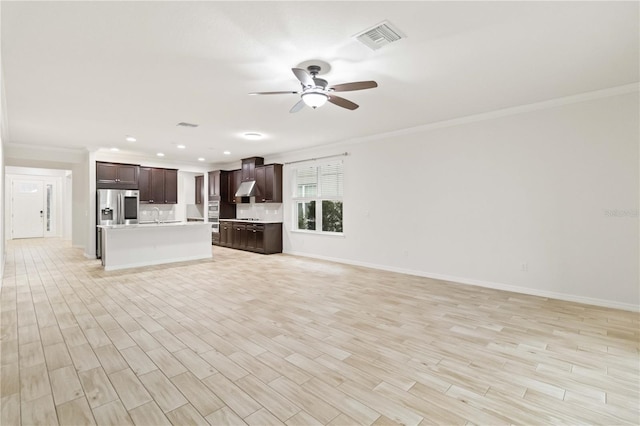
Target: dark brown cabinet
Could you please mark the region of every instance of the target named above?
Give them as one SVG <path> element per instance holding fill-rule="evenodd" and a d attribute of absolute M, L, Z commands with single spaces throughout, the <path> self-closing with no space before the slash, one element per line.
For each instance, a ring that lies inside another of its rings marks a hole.
<path fill-rule="evenodd" d="M 220 233 L 218 232 L 212 232 L 212 245 L 220 245 Z"/>
<path fill-rule="evenodd" d="M 246 249 L 250 251 L 259 252 L 264 253 L 264 238 L 265 224 L 247 224 L 247 240 Z"/>
<path fill-rule="evenodd" d="M 242 159 L 241 177 L 241 181 L 248 181 L 255 180 L 255 171 L 256 167 L 264 164 L 264 159 L 261 157 L 252 157 L 250 158 Z"/>
<path fill-rule="evenodd" d="M 220 226 L 220 236 L 219 245 L 232 248 L 264 254 L 282 253 L 282 223 L 251 223 L 236 221 L 221 221 Z"/>
<path fill-rule="evenodd" d="M 203 204 L 204 192 L 204 176 L 195 176 L 195 204 Z"/>
<path fill-rule="evenodd" d="M 164 183 L 165 187 L 164 190 L 165 200 L 165 204 L 177 204 L 178 200 L 178 170 L 174 169 L 164 169 Z"/>
<path fill-rule="evenodd" d="M 229 186 L 228 184 L 229 191 L 227 199 L 229 203 L 236 203 L 235 193 L 237 192 L 239 186 L 242 181 L 242 169 L 230 172 L 229 181 Z"/>
<path fill-rule="evenodd" d="M 232 247 L 238 249 L 242 249 L 246 248 L 247 242 L 247 228 L 246 224 L 238 222 L 233 222 L 233 242 Z"/>
<path fill-rule="evenodd" d="M 140 187 L 140 203 L 167 204 L 177 204 L 177 170 L 173 169 L 166 169 L 146 167 L 140 167 L 139 185 Z"/>
<path fill-rule="evenodd" d="M 212 171 L 208 172 L 208 192 L 209 200 L 219 200 L 221 196 L 221 184 L 222 170 Z"/>
<path fill-rule="evenodd" d="M 282 164 L 270 164 L 268 165 L 260 166 L 255 169 L 256 184 L 258 188 L 258 194 L 255 198 L 256 203 L 274 202 L 281 203 L 282 201 L 282 172 L 283 168 Z"/>
<path fill-rule="evenodd" d="M 96 189 L 138 189 L 138 183 L 139 165 L 101 162 L 96 162 Z"/>
<path fill-rule="evenodd" d="M 231 202 L 229 198 L 233 198 L 235 192 L 230 195 L 231 189 L 230 184 L 233 172 L 222 170 L 208 172 L 209 186 L 209 199 L 211 200 Z"/>
<path fill-rule="evenodd" d="M 233 235 L 234 237 L 233 231 L 234 233 L 233 227 L 234 223 L 229 221 L 221 221 L 219 226 L 220 234 L 219 245 L 226 247 L 233 247 L 233 241 L 234 243 Z"/>
<path fill-rule="evenodd" d="M 233 172 L 222 170 L 217 170 L 208 172 L 209 193 L 209 201 L 219 201 L 218 212 L 220 219 L 236 218 L 236 207 L 234 203 L 234 193 L 230 195 L 230 184 Z"/>

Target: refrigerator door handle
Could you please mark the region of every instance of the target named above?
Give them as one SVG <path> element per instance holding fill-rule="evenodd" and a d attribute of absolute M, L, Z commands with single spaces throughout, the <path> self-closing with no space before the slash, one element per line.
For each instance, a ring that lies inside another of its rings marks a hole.
<path fill-rule="evenodd" d="M 121 199 L 122 195 L 123 194 L 119 193 L 117 195 L 117 222 L 118 224 L 122 224 L 123 223 L 122 210 L 122 204 Z"/>

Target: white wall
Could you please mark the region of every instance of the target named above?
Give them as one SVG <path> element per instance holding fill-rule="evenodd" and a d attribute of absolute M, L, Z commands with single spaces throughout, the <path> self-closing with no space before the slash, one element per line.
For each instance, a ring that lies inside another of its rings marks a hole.
<path fill-rule="evenodd" d="M 479 121 L 465 120 L 454 126 L 430 126 L 368 141 L 269 158 L 268 162 L 283 162 L 347 151 L 351 154 L 345 158 L 344 238 L 291 232 L 291 166 L 285 166 L 284 248 L 286 252 L 473 284 L 634 310 L 640 309 L 638 260 L 639 250 L 638 93 L 634 92 L 571 103 L 553 102 L 522 112 Z"/>
<path fill-rule="evenodd" d="M 72 223 L 73 225 L 72 204 L 73 199 L 72 196 L 72 176 L 73 176 L 71 171 L 67 171 L 65 174 L 63 188 L 63 223 L 62 238 L 65 240 L 72 240 Z"/>
<path fill-rule="evenodd" d="M 95 235 L 89 231 L 91 216 L 89 212 L 92 206 L 95 208 L 95 194 L 91 197 L 89 194 L 90 166 L 89 161 L 90 153 L 87 151 L 85 160 L 80 163 L 74 164 L 72 171 L 73 175 L 72 184 L 72 213 L 73 217 L 72 230 L 72 247 L 83 248 L 86 256 L 91 257 L 89 256 L 92 249 L 95 257 Z"/>

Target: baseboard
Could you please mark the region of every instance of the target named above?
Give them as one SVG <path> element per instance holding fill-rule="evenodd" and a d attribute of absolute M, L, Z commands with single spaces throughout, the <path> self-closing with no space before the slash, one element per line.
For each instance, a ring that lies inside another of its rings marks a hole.
<path fill-rule="evenodd" d="M 486 281 L 462 277 L 452 276 L 389 266 L 351 260 L 291 251 L 285 251 L 286 254 L 317 259 L 387 271 L 457 283 L 529 295 L 597 306 L 635 312 L 640 312 L 640 305 L 636 305 L 629 303 L 624 303 L 610 300 L 593 298 L 576 295 L 548 291 L 536 289 Z"/>

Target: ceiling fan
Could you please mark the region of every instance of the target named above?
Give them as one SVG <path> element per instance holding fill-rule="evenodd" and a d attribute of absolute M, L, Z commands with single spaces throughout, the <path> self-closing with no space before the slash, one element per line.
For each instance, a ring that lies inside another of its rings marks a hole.
<path fill-rule="evenodd" d="M 293 94 L 301 94 L 301 99 L 290 109 L 289 113 L 294 113 L 299 111 L 306 105 L 314 109 L 323 105 L 328 101 L 333 104 L 350 110 L 355 110 L 360 106 L 348 100 L 333 94 L 335 92 L 353 91 L 374 88 L 378 86 L 375 81 L 365 81 L 346 83 L 329 86 L 327 81 L 316 76 L 320 73 L 321 67 L 317 65 L 308 65 L 307 70 L 300 68 L 292 68 L 293 73 L 300 82 L 302 87 L 301 91 L 288 91 L 260 92 L 250 93 L 250 95 Z"/>

